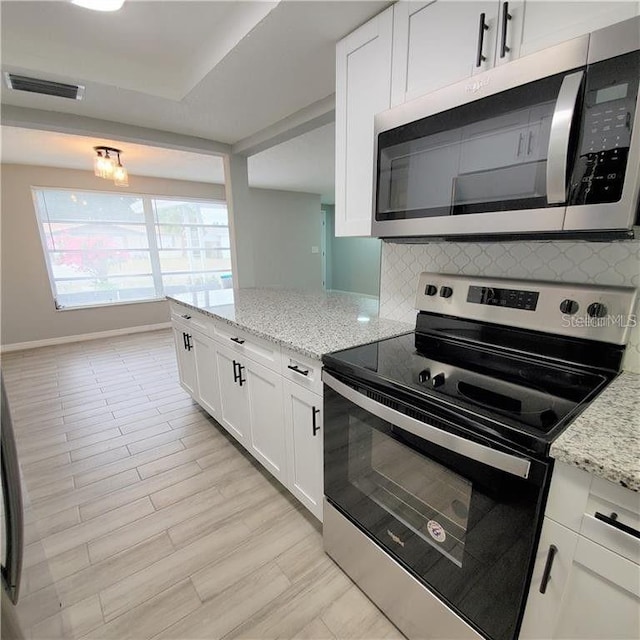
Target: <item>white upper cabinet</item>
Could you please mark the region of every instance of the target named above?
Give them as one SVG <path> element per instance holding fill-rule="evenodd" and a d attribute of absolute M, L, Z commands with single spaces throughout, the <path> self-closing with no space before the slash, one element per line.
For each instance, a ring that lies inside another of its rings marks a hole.
<path fill-rule="evenodd" d="M 513 11 L 519 16 L 523 10 L 523 18 L 517 18 L 521 21 L 519 42 L 515 46 L 518 56 L 523 56 L 554 45 L 640 14 L 640 2 L 626 1 L 553 1 L 529 0 L 513 4 L 524 5 Z M 516 25 L 513 31 L 519 30 Z"/>
<path fill-rule="evenodd" d="M 390 107 L 391 64 L 393 20 L 393 7 L 390 7 L 338 43 L 336 50 L 336 139 L 335 230 L 336 236 L 370 236 L 373 201 L 374 136 L 374 115 Z"/>
<path fill-rule="evenodd" d="M 468 1 L 438 0 L 430 2 L 417 2 L 409 0 L 401 0 L 394 7 L 392 90 L 392 107 L 490 68 L 494 65 L 500 4 L 494 0 L 484 1 Z"/>

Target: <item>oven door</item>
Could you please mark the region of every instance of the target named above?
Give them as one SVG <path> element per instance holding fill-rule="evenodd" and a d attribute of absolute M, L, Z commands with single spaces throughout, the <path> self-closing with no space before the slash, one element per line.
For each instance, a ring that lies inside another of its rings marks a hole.
<path fill-rule="evenodd" d="M 393 398 L 334 373 L 325 373 L 324 463 L 325 495 L 329 502 L 465 620 L 484 635 L 495 640 L 510 639 L 516 636 L 525 599 L 547 482 L 548 465 L 464 436 L 440 418 L 435 420 L 413 408 L 403 409 Z"/>

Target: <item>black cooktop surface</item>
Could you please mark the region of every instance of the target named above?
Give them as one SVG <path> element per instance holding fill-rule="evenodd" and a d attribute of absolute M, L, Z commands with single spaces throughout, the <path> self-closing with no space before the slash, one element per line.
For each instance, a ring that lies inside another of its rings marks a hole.
<path fill-rule="evenodd" d="M 330 354 L 324 358 L 325 365 L 357 379 L 365 379 L 378 385 L 408 392 L 419 401 L 433 402 L 464 409 L 475 414 L 499 433 L 510 440 L 509 432 L 527 433 L 532 439 L 550 443 L 566 425 L 571 418 L 607 384 L 612 375 L 560 363 L 538 360 L 531 354 L 508 353 L 490 346 L 455 340 L 436 335 L 412 333 Z"/>

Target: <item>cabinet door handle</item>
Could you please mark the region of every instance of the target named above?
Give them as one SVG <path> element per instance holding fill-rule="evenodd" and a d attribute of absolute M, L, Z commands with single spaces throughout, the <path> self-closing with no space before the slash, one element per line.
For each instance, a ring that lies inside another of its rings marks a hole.
<path fill-rule="evenodd" d="M 187 350 L 190 351 L 192 350 L 193 346 L 192 340 L 192 336 L 190 334 L 186 334 L 187 342 Z"/>
<path fill-rule="evenodd" d="M 508 2 L 503 2 L 503 9 L 501 31 L 501 43 L 500 58 L 504 58 L 506 54 L 510 49 L 506 44 L 508 24 L 508 21 L 512 19 L 512 15 L 508 12 Z"/>
<path fill-rule="evenodd" d="M 528 137 L 527 148 L 527 156 L 531 155 L 532 150 L 532 146 L 533 136 L 534 136 L 533 131 L 529 131 Z"/>
<path fill-rule="evenodd" d="M 539 590 L 541 594 L 545 593 L 551 576 L 551 572 L 554 559 L 556 554 L 558 550 L 555 545 L 550 545 L 548 552 L 547 558 L 544 569 Z"/>
<path fill-rule="evenodd" d="M 246 378 L 243 379 L 242 375 L 242 371 L 246 368 L 239 363 L 238 364 L 238 381 L 240 386 L 242 386 L 246 382 Z"/>
<path fill-rule="evenodd" d="M 317 424 L 317 414 L 321 411 L 314 406 L 312 408 L 312 435 L 315 436 L 320 429 L 320 428 Z"/>
<path fill-rule="evenodd" d="M 233 367 L 234 383 L 238 381 L 239 377 L 238 373 L 237 372 L 237 368 L 239 365 L 239 363 L 234 360 L 233 361 Z"/>
<path fill-rule="evenodd" d="M 482 54 L 483 48 L 484 36 L 484 32 L 490 28 L 486 23 L 485 19 L 486 15 L 484 12 L 480 14 L 479 28 L 477 53 L 476 62 L 476 67 L 481 67 L 482 63 L 487 58 Z"/>
<path fill-rule="evenodd" d="M 183 332 L 183 346 L 186 351 L 188 349 L 187 336 L 186 332 Z"/>
<path fill-rule="evenodd" d="M 628 525 L 623 524 L 617 520 L 618 516 L 615 512 L 611 513 L 609 517 L 599 512 L 595 512 L 594 517 L 599 520 L 636 538 L 640 538 L 640 531 Z"/>
<path fill-rule="evenodd" d="M 296 365 L 288 365 L 287 369 L 289 369 L 305 376 L 309 376 L 309 370 L 305 370 L 301 369 Z"/>
<path fill-rule="evenodd" d="M 245 340 L 235 337 L 231 337 L 230 340 L 233 341 L 238 344 L 244 344 Z"/>

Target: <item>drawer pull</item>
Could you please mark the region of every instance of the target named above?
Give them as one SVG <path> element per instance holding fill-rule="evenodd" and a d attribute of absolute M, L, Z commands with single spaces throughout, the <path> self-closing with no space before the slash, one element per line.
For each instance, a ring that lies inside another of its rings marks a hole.
<path fill-rule="evenodd" d="M 185 314 L 181 315 L 182 318 L 189 320 L 191 319 L 191 315 Z"/>
<path fill-rule="evenodd" d="M 609 516 L 607 516 L 597 511 L 594 515 L 596 519 L 601 521 L 636 538 L 640 538 L 640 531 L 630 526 L 626 525 L 622 523 L 617 520 L 618 514 L 614 512 Z"/>
<path fill-rule="evenodd" d="M 551 572 L 554 559 L 557 552 L 557 547 L 554 545 L 550 545 L 545 566 L 544 569 L 539 590 L 541 594 L 545 593 L 551 576 Z"/>
<path fill-rule="evenodd" d="M 245 341 L 246 340 L 235 337 L 231 337 L 230 340 L 238 344 L 244 344 Z"/>
<path fill-rule="evenodd" d="M 288 365 L 287 369 L 289 369 L 305 376 L 309 376 L 309 369 L 305 370 L 301 369 L 296 365 Z"/>

